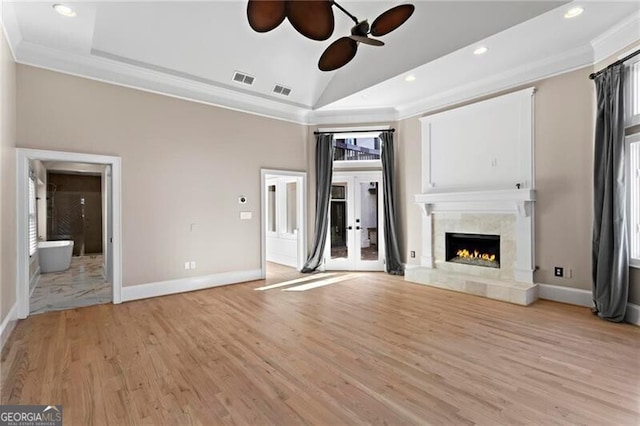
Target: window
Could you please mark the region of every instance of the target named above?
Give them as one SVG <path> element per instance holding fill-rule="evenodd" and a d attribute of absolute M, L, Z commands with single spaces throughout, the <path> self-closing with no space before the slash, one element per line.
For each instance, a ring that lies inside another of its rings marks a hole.
<path fill-rule="evenodd" d="M 628 218 L 629 232 L 629 248 L 630 262 L 632 266 L 640 267 L 640 133 L 635 134 L 627 137 L 628 147 L 627 145 L 628 167 L 628 200 L 629 214 Z"/>
<path fill-rule="evenodd" d="M 29 234 L 29 255 L 32 256 L 36 253 L 37 247 L 37 229 L 36 206 L 36 182 L 34 176 L 29 176 L 29 185 L 28 189 L 29 195 L 29 203 L 28 210 L 29 214 L 28 218 Z"/>
<path fill-rule="evenodd" d="M 334 161 L 351 161 L 374 160 L 380 160 L 380 140 L 376 137 L 352 138 L 340 138 L 339 136 L 334 139 L 335 150 L 334 155 Z"/>
<path fill-rule="evenodd" d="M 334 168 L 381 168 L 381 141 L 379 137 L 379 133 L 335 133 L 333 143 L 335 148 L 334 153 Z"/>
<path fill-rule="evenodd" d="M 640 131 L 627 135 L 626 160 L 628 200 L 629 253 L 631 266 L 640 268 Z M 627 78 L 626 121 L 627 132 L 633 131 L 634 126 L 640 125 L 640 57 L 636 57 L 632 62 L 628 63 L 626 72 Z"/>

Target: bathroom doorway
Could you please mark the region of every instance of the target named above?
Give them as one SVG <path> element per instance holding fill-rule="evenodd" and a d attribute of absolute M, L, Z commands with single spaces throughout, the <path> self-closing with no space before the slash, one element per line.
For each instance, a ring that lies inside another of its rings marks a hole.
<path fill-rule="evenodd" d="M 118 157 L 23 149 L 18 149 L 18 185 L 17 189 L 18 209 L 18 317 L 24 318 L 31 314 L 74 308 L 104 303 L 121 303 L 120 216 L 120 161 Z"/>
<path fill-rule="evenodd" d="M 261 172 L 261 188 L 262 200 L 261 219 L 262 241 L 262 269 L 263 277 L 267 278 L 286 277 L 297 274 L 302 268 L 306 259 L 306 173 L 276 170 L 263 170 Z"/>

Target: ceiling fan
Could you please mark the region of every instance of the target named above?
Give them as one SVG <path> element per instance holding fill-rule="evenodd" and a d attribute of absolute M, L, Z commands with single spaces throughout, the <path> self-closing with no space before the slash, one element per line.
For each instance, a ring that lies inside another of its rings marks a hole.
<path fill-rule="evenodd" d="M 276 28 L 287 18 L 295 29 L 304 36 L 314 40 L 322 41 L 328 39 L 332 35 L 334 28 L 334 18 L 332 6 L 336 7 L 352 19 L 356 24 L 351 30 L 351 35 L 340 38 L 332 43 L 321 55 L 318 66 L 321 71 L 332 71 L 345 65 L 355 57 L 359 43 L 375 46 L 384 46 L 382 41 L 369 37 L 371 35 L 378 37 L 385 35 L 401 26 L 413 14 L 415 7 L 411 4 L 405 4 L 393 7 L 376 18 L 370 26 L 366 20 L 361 21 L 333 0 L 249 0 L 247 8 L 247 14 L 250 26 L 257 32 L 267 32 Z"/>

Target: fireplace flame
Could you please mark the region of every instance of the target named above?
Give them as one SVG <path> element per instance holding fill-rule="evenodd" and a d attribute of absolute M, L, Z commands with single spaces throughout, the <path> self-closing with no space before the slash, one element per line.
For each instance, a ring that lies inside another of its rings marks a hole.
<path fill-rule="evenodd" d="M 491 261 L 495 261 L 496 256 L 494 254 L 480 253 L 477 249 L 472 252 L 471 252 L 466 249 L 461 249 L 456 252 L 456 255 L 462 258 L 478 258 L 484 260 Z"/>

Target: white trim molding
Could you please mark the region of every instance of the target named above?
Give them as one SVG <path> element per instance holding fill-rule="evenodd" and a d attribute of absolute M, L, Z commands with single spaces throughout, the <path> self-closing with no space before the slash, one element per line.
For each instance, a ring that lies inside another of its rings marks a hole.
<path fill-rule="evenodd" d="M 8 313 L 5 317 L 0 325 L 0 353 L 2 350 L 6 342 L 9 338 L 18 321 L 17 315 L 18 305 L 17 301 L 11 308 Z"/>
<path fill-rule="evenodd" d="M 590 290 L 538 283 L 539 298 L 552 301 L 591 308 L 593 306 L 592 291 Z M 640 306 L 632 303 L 627 303 L 627 306 L 624 321 L 633 325 L 640 326 Z"/>
<path fill-rule="evenodd" d="M 532 204 L 536 199 L 536 191 L 532 189 L 514 189 L 512 190 L 495 190 L 460 192 L 434 193 L 416 194 L 414 197 L 416 203 L 422 205 L 427 214 L 438 211 L 442 212 L 449 211 L 496 212 L 510 212 L 517 213 L 524 216 L 530 216 Z"/>
<path fill-rule="evenodd" d="M 259 269 L 250 270 L 234 271 L 202 276 L 184 278 L 144 284 L 122 287 L 122 301 L 124 302 L 149 298 L 192 291 L 245 282 L 253 281 L 262 279 L 262 271 Z"/>
<path fill-rule="evenodd" d="M 113 304 L 121 303 L 122 275 L 122 220 L 121 205 L 122 201 L 121 164 L 121 157 L 112 156 L 21 148 L 16 148 L 16 200 L 17 230 L 16 234 L 17 260 L 18 267 L 16 284 L 17 306 L 17 317 L 21 319 L 26 318 L 29 314 L 29 267 L 28 244 L 28 186 L 29 164 L 30 160 L 53 161 L 85 163 L 107 165 L 111 166 L 112 192 L 112 204 L 111 209 L 112 221 L 113 261 L 112 272 Z"/>
<path fill-rule="evenodd" d="M 633 304 L 628 302 L 627 306 L 625 318 L 625 322 L 638 326 L 640 326 L 640 305 Z"/>
<path fill-rule="evenodd" d="M 569 287 L 538 283 L 539 289 L 539 298 L 563 303 L 587 307 L 593 307 L 592 292 L 588 290 Z"/>
<path fill-rule="evenodd" d="M 406 103 L 397 107 L 397 120 L 402 120 L 419 115 L 424 115 L 434 111 L 451 107 L 466 102 L 533 83 L 593 65 L 593 51 L 589 45 L 584 45 L 575 49 L 537 61 L 523 64 L 518 67 L 509 69 L 485 78 L 473 80 L 466 84 L 411 102 Z"/>
<path fill-rule="evenodd" d="M 636 42 L 640 41 L 640 11 L 638 11 L 618 23 L 596 38 L 591 41 L 591 45 L 594 53 L 594 64 L 601 62 L 621 51 Z"/>

